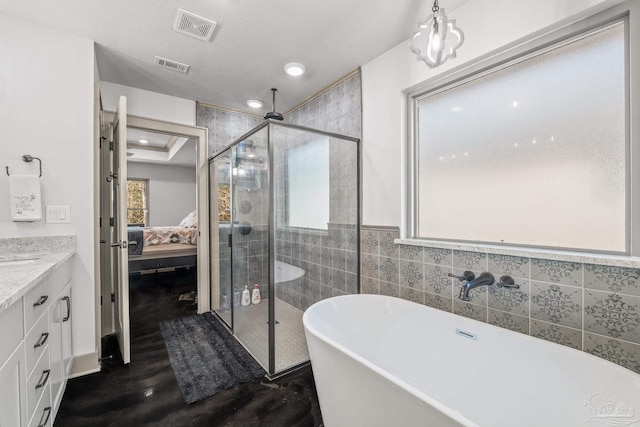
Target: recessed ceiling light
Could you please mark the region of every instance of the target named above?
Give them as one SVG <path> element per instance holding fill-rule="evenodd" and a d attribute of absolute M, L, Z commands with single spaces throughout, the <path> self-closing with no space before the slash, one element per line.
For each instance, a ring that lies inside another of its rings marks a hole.
<path fill-rule="evenodd" d="M 300 63 L 292 62 L 285 65 L 284 69 L 287 74 L 295 77 L 300 76 L 304 74 L 306 70 L 305 66 Z"/>
<path fill-rule="evenodd" d="M 247 105 L 252 108 L 259 108 L 263 107 L 264 103 L 259 100 L 258 100 L 251 99 L 246 101 Z"/>
<path fill-rule="evenodd" d="M 142 144 L 148 144 L 149 141 L 145 139 L 139 139 L 138 142 Z"/>

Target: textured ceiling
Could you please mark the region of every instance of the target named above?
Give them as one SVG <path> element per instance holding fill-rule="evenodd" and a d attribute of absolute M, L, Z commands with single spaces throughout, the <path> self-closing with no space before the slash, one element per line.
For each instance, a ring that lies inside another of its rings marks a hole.
<path fill-rule="evenodd" d="M 408 38 L 416 24 L 415 17 L 419 11 L 430 12 L 430 4 L 421 0 L 390 1 L 386 0 L 183 0 L 179 2 L 150 0 L 97 0 L 15 1 L 3 0 L 0 4 L 0 13 L 22 18 L 96 41 L 97 62 L 101 80 L 200 101 L 261 115 L 271 109 L 270 87 L 278 87 L 277 111 L 285 112 L 349 72 Z M 218 22 L 212 42 L 203 42 L 175 32 L 172 28 L 178 7 Z M 155 66 L 153 60 L 155 55 L 191 65 L 190 72 L 185 75 Z M 304 63 L 308 71 L 303 77 L 290 78 L 283 71 L 284 64 L 292 61 Z M 250 110 L 244 102 L 248 99 L 261 99 L 265 105 L 261 110 Z M 447 0 L 439 3 L 449 11 L 468 0 Z"/>

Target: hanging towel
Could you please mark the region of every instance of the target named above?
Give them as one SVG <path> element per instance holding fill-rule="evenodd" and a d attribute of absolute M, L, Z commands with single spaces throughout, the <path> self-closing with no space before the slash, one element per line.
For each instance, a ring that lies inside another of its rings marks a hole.
<path fill-rule="evenodd" d="M 42 217 L 42 204 L 41 197 L 40 180 L 37 175 L 12 175 L 10 177 L 10 204 L 12 221 L 17 222 L 29 222 L 40 221 Z"/>

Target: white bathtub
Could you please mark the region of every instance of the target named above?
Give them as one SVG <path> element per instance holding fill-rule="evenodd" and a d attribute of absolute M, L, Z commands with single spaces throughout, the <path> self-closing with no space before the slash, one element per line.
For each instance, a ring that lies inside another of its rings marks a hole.
<path fill-rule="evenodd" d="M 640 376 L 629 370 L 586 353 L 396 298 L 374 295 L 349 295 L 322 300 L 305 311 L 303 319 L 323 419 L 326 426 L 429 426 L 433 427 L 466 426 L 507 427 L 640 426 Z"/>

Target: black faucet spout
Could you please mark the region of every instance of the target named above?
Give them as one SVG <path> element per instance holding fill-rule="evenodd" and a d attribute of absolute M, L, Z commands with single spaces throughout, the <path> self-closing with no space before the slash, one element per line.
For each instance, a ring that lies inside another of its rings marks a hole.
<path fill-rule="evenodd" d="M 495 281 L 494 275 L 488 272 L 483 272 L 476 278 L 464 284 L 460 290 L 459 299 L 466 301 L 470 301 L 469 292 L 473 289 L 477 287 L 484 286 L 488 286 L 492 285 Z"/>

